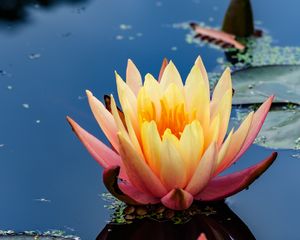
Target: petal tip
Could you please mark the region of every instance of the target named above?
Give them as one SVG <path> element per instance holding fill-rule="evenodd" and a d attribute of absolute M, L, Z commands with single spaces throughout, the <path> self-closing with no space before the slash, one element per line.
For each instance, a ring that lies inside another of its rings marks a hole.
<path fill-rule="evenodd" d="M 75 122 L 74 121 L 71 117 L 67 116 L 66 115 L 66 119 L 72 128 L 73 130 L 73 126 Z"/>
<path fill-rule="evenodd" d="M 170 192 L 161 199 L 162 204 L 168 208 L 175 210 L 184 210 L 190 207 L 193 201 L 193 196 L 188 192 L 182 189 L 178 188 L 171 190 Z"/>
<path fill-rule="evenodd" d="M 89 90 L 85 90 L 86 94 L 88 97 L 92 97 L 93 95 L 91 91 Z"/>

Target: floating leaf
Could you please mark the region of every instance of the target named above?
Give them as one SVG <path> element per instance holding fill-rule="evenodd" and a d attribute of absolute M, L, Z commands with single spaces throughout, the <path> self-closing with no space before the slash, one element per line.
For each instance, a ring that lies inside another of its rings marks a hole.
<path fill-rule="evenodd" d="M 240 105 L 258 104 L 263 102 L 267 97 L 273 94 L 276 96 L 274 103 L 284 103 L 282 104 L 292 103 L 298 105 L 300 104 L 300 90 L 299 86 L 300 74 L 300 65 L 266 65 L 268 66 L 254 67 L 234 72 L 232 76 L 233 80 L 233 84 L 235 91 L 235 95 L 233 99 L 233 104 Z"/>
<path fill-rule="evenodd" d="M 236 40 L 234 35 L 226 33 L 220 30 L 209 28 L 203 27 L 196 23 L 190 23 L 191 28 L 195 31 L 196 35 L 195 34 L 195 38 L 200 38 L 201 40 L 210 42 L 223 48 L 229 48 L 233 47 L 240 50 L 244 50 L 245 46 Z"/>
<path fill-rule="evenodd" d="M 277 148 L 286 149 L 300 149 L 300 109 L 298 108 L 281 107 L 279 108 L 272 109 L 269 113 L 259 134 L 255 141 L 256 144 L 266 147 L 274 149 L 279 149 Z M 248 113 L 252 109 L 237 109 L 237 119 L 236 123 L 241 121 Z"/>

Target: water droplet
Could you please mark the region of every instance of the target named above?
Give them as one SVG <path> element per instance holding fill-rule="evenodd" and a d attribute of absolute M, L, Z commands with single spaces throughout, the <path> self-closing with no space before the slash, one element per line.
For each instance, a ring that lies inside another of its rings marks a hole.
<path fill-rule="evenodd" d="M 177 51 L 179 49 L 175 46 L 174 46 L 170 49 L 173 51 Z"/>
<path fill-rule="evenodd" d="M 213 6 L 213 10 L 216 11 L 218 11 L 219 10 L 218 6 Z"/>
<path fill-rule="evenodd" d="M 120 24 L 120 26 L 119 26 L 121 30 L 127 30 L 132 29 L 132 26 L 127 24 Z"/>
<path fill-rule="evenodd" d="M 292 157 L 295 158 L 300 159 L 300 153 L 295 153 L 297 154 L 292 154 Z"/>
<path fill-rule="evenodd" d="M 36 123 L 39 124 L 41 122 L 38 118 L 38 120 L 36 120 Z"/>
<path fill-rule="evenodd" d="M 8 90 L 12 90 L 14 88 L 10 85 L 8 85 L 7 88 Z"/>
<path fill-rule="evenodd" d="M 34 201 L 43 202 L 45 202 L 50 203 L 51 201 L 51 200 L 44 198 L 37 198 L 39 199 L 34 199 Z"/>
<path fill-rule="evenodd" d="M 84 96 L 78 96 L 78 100 L 82 100 L 88 97 Z"/>
<path fill-rule="evenodd" d="M 30 55 L 28 56 L 30 60 L 35 60 L 40 58 L 41 56 L 41 54 L 39 53 L 30 53 L 32 54 L 28 54 Z"/>
<path fill-rule="evenodd" d="M 124 37 L 121 35 L 117 35 L 116 38 L 116 40 L 122 40 Z"/>
<path fill-rule="evenodd" d="M 27 109 L 31 108 L 30 107 L 30 105 L 26 103 L 23 103 L 22 106 Z"/>

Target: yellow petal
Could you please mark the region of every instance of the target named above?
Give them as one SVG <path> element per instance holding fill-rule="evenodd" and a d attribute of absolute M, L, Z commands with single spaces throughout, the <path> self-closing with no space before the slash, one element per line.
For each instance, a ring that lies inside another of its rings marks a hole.
<path fill-rule="evenodd" d="M 203 79 L 199 66 L 194 65 L 189 74 L 187 78 L 186 83 L 184 87 L 184 91 L 186 102 L 187 111 L 189 112 L 190 116 L 190 120 L 193 120 L 193 118 L 197 118 L 200 122 L 203 128 L 203 129 L 207 129 L 209 124 L 210 115 L 209 110 L 210 112 L 210 101 L 209 90 L 206 86 Z"/>
<path fill-rule="evenodd" d="M 172 61 L 170 61 L 165 69 L 160 82 L 160 85 L 163 91 L 164 90 L 168 88 L 169 84 L 173 83 L 179 87 L 181 90 L 183 87 L 183 85 L 181 77 L 176 67 Z"/>
<path fill-rule="evenodd" d="M 254 113 L 255 112 L 252 112 L 248 114 L 248 115 L 237 130 L 233 134 L 231 140 L 231 142 L 226 153 L 226 154 L 219 164 L 216 174 L 217 174 L 224 170 L 226 166 L 226 162 L 227 163 L 235 157 L 240 150 L 248 134 L 252 121 Z"/>
<path fill-rule="evenodd" d="M 156 111 L 156 116 L 157 120 L 159 120 L 161 115 L 161 107 L 160 100 L 162 96 L 161 88 L 159 83 L 157 81 L 151 74 L 147 74 L 145 77 L 144 87 L 147 94 L 153 103 L 154 103 Z"/>
<path fill-rule="evenodd" d="M 212 142 L 216 142 L 218 138 L 219 134 L 220 126 L 220 114 L 217 114 L 212 121 L 209 127 L 208 132 L 205 136 L 204 140 L 205 142 L 205 147 L 203 148 L 207 149 L 207 148 Z"/>
<path fill-rule="evenodd" d="M 189 180 L 195 170 L 197 165 L 201 158 L 203 151 L 204 143 L 204 139 L 201 124 L 196 120 L 186 126 L 180 138 L 180 148 L 182 155 L 187 167 L 187 177 Z"/>
<path fill-rule="evenodd" d="M 215 142 L 213 142 L 208 148 L 199 162 L 195 171 L 185 190 L 192 194 L 193 195 L 195 195 L 201 191 L 207 184 L 211 178 L 213 174 L 214 168 L 216 163 L 217 155 L 217 146 Z"/>
<path fill-rule="evenodd" d="M 128 134 L 131 141 L 136 150 L 140 155 L 140 156 L 144 156 L 143 155 L 142 149 L 140 144 L 139 139 L 140 136 L 137 136 L 134 130 L 131 122 L 128 116 L 126 114 L 125 116 L 125 120 Z"/>
<path fill-rule="evenodd" d="M 202 60 L 200 56 L 198 56 L 195 62 L 195 65 L 198 66 L 199 70 L 200 69 L 203 80 L 205 85 L 208 92 L 207 92 L 209 96 L 209 91 L 210 87 L 209 86 L 209 82 L 207 72 L 204 65 Z"/>
<path fill-rule="evenodd" d="M 226 139 L 222 145 L 219 152 L 217 161 L 217 165 L 219 165 L 225 156 L 231 143 L 232 136 L 233 132 L 233 128 L 228 135 Z"/>
<path fill-rule="evenodd" d="M 143 193 L 144 192 L 148 193 L 153 196 L 158 197 L 163 197 L 167 193 L 166 189 L 163 185 L 160 180 L 150 168 L 146 163 L 144 159 L 140 157 L 133 146 L 130 142 L 128 138 L 121 133 L 118 133 L 120 144 L 120 154 L 126 170 L 128 176 L 131 183 Z"/>
<path fill-rule="evenodd" d="M 131 89 L 135 95 L 137 95 L 140 88 L 141 88 L 142 84 L 142 79 L 139 71 L 133 62 L 129 59 L 128 60 L 126 74 L 126 82 L 127 84 Z"/>
<path fill-rule="evenodd" d="M 157 176 L 159 176 L 160 162 L 161 155 L 160 157 L 162 143 L 161 140 L 160 136 L 157 129 L 156 123 L 153 121 L 149 122 L 145 122 L 142 124 L 141 131 L 141 137 L 143 146 L 143 150 L 145 155 L 146 160 L 151 169 L 155 172 Z"/>
<path fill-rule="evenodd" d="M 213 93 L 212 100 L 213 102 L 217 102 L 221 100 L 225 93 L 229 90 L 231 90 L 231 95 L 232 93 L 232 84 L 230 70 L 229 68 L 226 68 L 216 86 Z"/>
<path fill-rule="evenodd" d="M 184 104 L 184 97 L 182 92 L 175 83 L 170 83 L 165 91 L 163 95 L 163 99 L 166 100 L 167 103 L 169 108 L 173 108 L 177 105 L 182 104 Z"/>
<path fill-rule="evenodd" d="M 161 153 L 160 170 L 161 180 L 164 185 L 168 191 L 169 191 L 175 188 L 182 188 L 185 186 L 186 182 L 186 177 L 185 164 L 183 159 L 182 158 L 178 148 L 174 142 L 174 138 L 172 138 L 170 134 L 166 134 L 163 140 L 162 144 Z"/>
<path fill-rule="evenodd" d="M 116 79 L 118 94 L 121 106 L 124 113 L 124 115 L 128 115 L 128 116 L 131 121 L 136 134 L 138 135 L 139 133 L 139 129 L 137 111 L 137 101 L 136 97 L 132 91 L 129 87 L 122 79 L 116 72 Z M 126 109 L 126 112 L 123 110 Z"/>
<path fill-rule="evenodd" d="M 141 124 L 145 121 L 149 121 L 156 120 L 156 108 L 155 104 L 151 101 L 151 99 L 146 90 L 145 87 L 142 87 L 138 94 L 137 103 L 137 110 L 139 121 L 140 125 Z"/>
<path fill-rule="evenodd" d="M 113 96 L 113 95 L 110 96 L 111 102 L 111 111 L 115 122 L 118 129 L 118 131 L 119 131 L 126 136 L 129 137 L 129 136 L 127 132 L 126 128 L 123 123 L 118 112 L 118 111 L 115 100 Z"/>
<path fill-rule="evenodd" d="M 220 128 L 217 143 L 219 147 L 221 145 L 223 141 L 227 131 L 230 118 L 231 111 L 232 105 L 232 90 L 231 88 L 226 91 L 226 92 L 220 100 L 217 105 L 211 105 L 213 106 L 211 110 L 212 117 L 213 116 L 219 113 L 220 119 Z"/>
<path fill-rule="evenodd" d="M 119 142 L 117 137 L 117 133 L 118 129 L 115 123 L 113 116 L 97 98 L 95 98 L 91 92 L 87 90 L 86 92 L 91 109 L 100 127 L 116 151 L 120 150 L 119 149 Z"/>
<path fill-rule="evenodd" d="M 123 135 L 127 137 L 130 142 L 132 143 L 140 157 L 144 156 L 143 155 L 140 145 L 139 140 L 139 136 L 137 136 L 133 128 L 132 123 L 129 118 L 128 114 L 126 114 L 124 115 L 125 119 L 126 126 L 124 126 L 122 119 L 121 119 L 113 96 L 111 94 L 111 110 L 115 121 L 119 130 Z M 124 109 L 124 113 L 128 112 L 127 109 Z"/>

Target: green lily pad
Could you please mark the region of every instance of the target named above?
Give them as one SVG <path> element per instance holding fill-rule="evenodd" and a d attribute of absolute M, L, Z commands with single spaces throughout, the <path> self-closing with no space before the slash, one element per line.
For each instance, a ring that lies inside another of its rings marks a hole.
<path fill-rule="evenodd" d="M 287 107 L 281 107 L 279 108 L 275 108 L 270 111 L 258 136 L 255 141 L 256 144 L 266 147 L 274 149 L 300 149 L 300 108 L 295 108 L 291 109 Z M 251 109 L 237 109 L 237 116 L 233 124 L 234 125 L 238 126 L 240 122 L 241 122 Z"/>
<path fill-rule="evenodd" d="M 266 66 L 254 67 L 241 70 L 237 71 L 232 74 L 233 82 L 233 86 L 235 90 L 235 94 L 233 100 L 233 104 L 238 105 L 244 105 L 257 104 L 261 103 L 266 100 L 267 97 L 274 94 L 276 96 L 274 102 L 279 103 L 290 103 L 300 105 L 300 90 L 299 86 L 300 78 L 300 65 L 268 65 Z"/>

